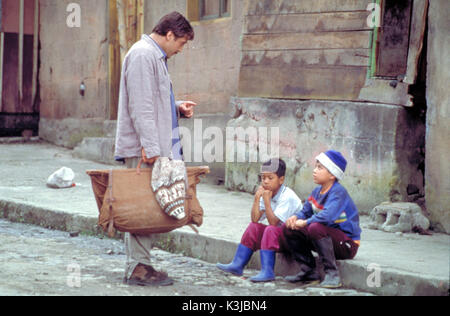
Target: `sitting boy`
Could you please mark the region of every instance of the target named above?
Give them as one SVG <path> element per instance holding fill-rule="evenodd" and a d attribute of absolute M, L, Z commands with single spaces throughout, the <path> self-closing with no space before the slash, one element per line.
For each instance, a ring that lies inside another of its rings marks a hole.
<path fill-rule="evenodd" d="M 306 283 L 313 282 L 319 283 L 320 279 L 311 250 L 317 251 L 324 268 L 325 277 L 320 286 L 328 288 L 337 288 L 342 286 L 337 266 L 336 259 L 351 259 L 355 257 L 360 243 L 361 230 L 359 224 L 359 217 L 357 208 L 346 190 L 339 182 L 342 178 L 346 168 L 347 162 L 341 153 L 331 150 L 319 155 L 313 173 L 314 182 L 319 185 L 313 192 L 301 210 L 286 221 L 282 250 L 287 256 L 296 260 L 301 265 L 301 270 L 297 275 L 285 277 L 288 282 L 302 282 Z"/>
<path fill-rule="evenodd" d="M 285 162 L 281 159 L 273 159 L 261 165 L 261 185 L 255 195 L 253 206 L 251 212 L 251 218 L 252 222 L 243 235 L 233 260 L 230 264 L 217 264 L 218 268 L 224 271 L 239 276 L 243 275 L 243 270 L 251 258 L 253 253 L 261 248 L 260 255 L 262 268 L 259 274 L 249 279 L 253 282 L 267 282 L 275 280 L 274 270 L 276 253 L 279 249 L 279 237 L 282 236 L 282 227 L 287 219 L 297 210 L 302 207 L 302 203 L 298 196 L 289 188 L 284 185 L 286 166 Z M 269 226 L 259 223 L 266 218 L 268 220 Z"/>

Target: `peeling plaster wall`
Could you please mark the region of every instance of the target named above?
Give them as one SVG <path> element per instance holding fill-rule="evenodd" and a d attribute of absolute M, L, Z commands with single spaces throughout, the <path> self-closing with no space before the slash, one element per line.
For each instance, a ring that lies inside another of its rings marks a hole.
<path fill-rule="evenodd" d="M 281 100 L 249 98 L 233 98 L 231 103 L 236 113 L 235 118 L 228 123 L 227 127 L 236 130 L 241 126 L 246 133 L 228 133 L 226 138 L 228 159 L 226 165 L 226 185 L 229 189 L 254 192 L 258 185 L 259 166 L 268 158 L 260 155 L 265 152 L 270 156 L 277 156 L 277 151 L 273 144 L 278 142 L 271 139 L 270 127 L 279 129 L 279 156 L 286 161 L 288 169 L 285 183 L 297 192 L 303 201 L 307 199 L 315 185 L 312 180 L 312 172 L 316 156 L 326 150 L 333 149 L 341 151 L 349 162 L 343 184 L 347 188 L 361 212 L 366 213 L 381 202 L 392 200 L 408 200 L 406 189 L 410 183 L 423 188 L 423 177 L 420 172 L 402 173 L 406 169 L 418 169 L 411 155 L 419 144 L 415 143 L 416 135 L 405 135 L 404 128 L 412 123 L 403 107 L 368 103 L 344 102 Z M 237 145 L 244 145 L 245 152 L 239 154 Z M 268 132 L 260 132 L 259 127 L 268 127 Z M 417 133 L 422 132 L 417 127 Z M 239 162 L 240 157 L 245 162 Z M 253 133 L 252 128 L 258 131 Z M 231 155 L 234 149 L 235 155 Z"/>
<path fill-rule="evenodd" d="M 76 144 L 75 139 L 82 140 L 82 136 L 93 136 L 98 135 L 98 126 L 90 122 L 97 120 L 101 122 L 107 118 L 108 106 L 108 67 L 107 14 L 108 2 L 104 0 L 91 1 L 87 0 L 77 1 L 81 9 L 81 23 L 80 27 L 69 28 L 66 22 L 70 12 L 66 11 L 69 4 L 73 2 L 69 0 L 40 0 L 40 41 L 41 45 L 40 58 L 41 62 L 40 71 L 41 119 L 39 129 L 39 137 L 61 146 L 72 147 Z M 86 84 L 86 92 L 84 96 L 79 93 L 81 81 Z M 78 137 L 73 136 L 81 130 L 84 130 Z M 73 122 L 78 122 L 79 128 Z"/>

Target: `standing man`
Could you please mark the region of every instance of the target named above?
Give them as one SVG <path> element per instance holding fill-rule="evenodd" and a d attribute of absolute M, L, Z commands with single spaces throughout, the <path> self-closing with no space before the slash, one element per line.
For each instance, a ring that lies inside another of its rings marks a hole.
<path fill-rule="evenodd" d="M 177 12 L 172 12 L 161 19 L 150 35 L 143 35 L 140 41 L 133 45 L 126 56 L 123 63 L 120 88 L 117 133 L 116 138 L 115 155 L 117 160 L 124 160 L 128 168 L 135 168 L 142 157 L 144 161 L 143 167 L 151 167 L 158 157 L 168 157 L 178 160 L 183 159 L 178 128 L 178 117 L 183 116 L 190 119 L 193 115 L 195 103 L 187 101 L 176 102 L 168 70 L 167 60 L 176 54 L 180 53 L 187 42 L 194 39 L 194 31 L 188 20 Z M 125 275 L 125 282 L 130 285 L 171 285 L 174 281 L 164 272 L 156 271 L 151 265 L 150 251 L 152 247 L 150 236 L 137 235 L 125 233 L 125 248 L 127 256 Z"/>

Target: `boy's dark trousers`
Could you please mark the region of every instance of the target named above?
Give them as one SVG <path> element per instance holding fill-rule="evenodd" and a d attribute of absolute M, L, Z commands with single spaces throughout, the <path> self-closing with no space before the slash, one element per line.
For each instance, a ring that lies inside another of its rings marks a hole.
<path fill-rule="evenodd" d="M 315 271 L 315 259 L 311 252 L 311 251 L 321 252 L 317 250 L 317 246 L 320 242 L 329 238 L 332 241 L 335 259 L 339 260 L 346 259 L 351 259 L 355 257 L 359 246 L 343 232 L 341 230 L 326 226 L 319 223 L 313 223 L 299 230 L 292 230 L 284 226 L 283 234 L 283 238 L 280 239 L 280 251 L 284 253 L 287 258 L 293 259 L 299 263 L 303 271 Z"/>

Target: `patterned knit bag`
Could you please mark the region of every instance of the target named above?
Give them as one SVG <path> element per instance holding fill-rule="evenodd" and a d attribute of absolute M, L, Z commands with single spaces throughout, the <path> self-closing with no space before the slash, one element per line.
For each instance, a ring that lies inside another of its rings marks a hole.
<path fill-rule="evenodd" d="M 184 208 L 187 183 L 186 168 L 184 162 L 180 160 L 172 160 L 166 157 L 158 158 L 153 167 L 151 185 L 157 201 L 165 213 L 179 220 L 186 218 L 186 213 Z"/>

